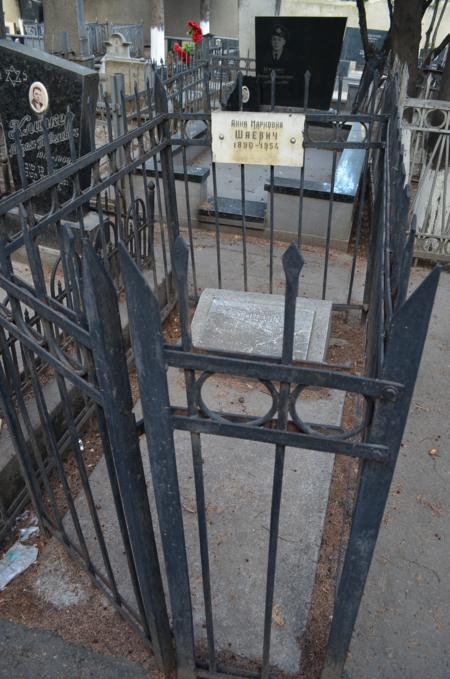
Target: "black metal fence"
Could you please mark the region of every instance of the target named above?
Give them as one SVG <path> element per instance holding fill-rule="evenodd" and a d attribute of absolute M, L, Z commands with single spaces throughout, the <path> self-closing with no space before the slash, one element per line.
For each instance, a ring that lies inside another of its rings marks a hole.
<path fill-rule="evenodd" d="M 168 93 L 157 77 L 153 93 L 148 89 L 145 120 L 136 95 L 139 124 L 129 130 L 127 101 L 121 97 L 122 133 L 115 139 L 109 105 L 105 102 L 109 141 L 104 146 L 33 184 L 27 183 L 21 152 L 18 157 L 23 187 L 0 203 L 0 215 L 4 221 L 14 208 L 21 228 L 13 238 L 0 242 L 0 287 L 6 296 L 0 310 L 1 343 L 0 400 L 32 502 L 42 525 L 65 544 L 123 615 L 144 635 L 166 675 L 176 666 L 179 677 L 248 676 L 238 664 L 223 666 L 215 635 L 202 445 L 202 434 L 269 443 L 275 447 L 268 545 L 261 659 L 257 675 L 267 679 L 276 663 L 271 653 L 272 616 L 286 447 L 344 455 L 360 460 L 359 482 L 351 530 L 338 590 L 322 679 L 340 677 L 393 476 L 440 272 L 435 269 L 413 295 L 406 300 L 414 234 L 407 222 L 408 190 L 404 186 L 396 105 L 397 82 L 387 82 L 380 99 L 374 87 L 368 112 L 357 115 L 306 111 L 305 148 L 323 149 L 331 154 L 331 178 L 328 188 L 322 277 L 318 297 L 329 298 L 329 279 L 338 156 L 346 150 L 360 150 L 364 155 L 354 218 L 354 241 L 348 285 L 332 298 L 338 310 L 358 310 L 367 316 L 366 374 L 359 376 L 332 367 L 293 360 L 296 299 L 304 260 L 300 252 L 304 242 L 305 167 L 298 170 L 296 238 L 283 255 L 284 327 L 281 357 L 251 358 L 238 352 L 194 351 L 190 329 L 189 304 L 199 296 L 200 252 L 196 244 L 187 156 L 195 146 L 207 152 L 210 147 L 210 112 L 169 111 Z M 199 653 L 193 625 L 192 594 L 175 455 L 174 430 L 189 431 L 192 450 L 207 649 L 206 658 Z M 110 484 L 117 530 L 121 536 L 132 597 L 125 596 L 95 502 L 80 436 L 80 401 L 93 417 Z M 268 412 L 250 419 L 209 409 L 202 398 L 202 386 L 211 373 L 267 383 L 272 401 Z M 344 429 L 302 421 L 295 407 L 301 392 L 311 385 L 361 396 L 366 404 L 361 422 Z M 363 301 L 352 300 L 364 205 L 369 212 L 372 226 Z M 249 289 L 251 267 L 261 267 L 249 257 L 248 225 L 245 217 L 246 167 L 239 165 L 242 213 L 237 239 L 242 256 L 242 289 Z M 269 222 L 266 237 L 268 271 L 264 290 L 274 291 L 276 220 L 273 198 L 276 186 L 274 168 L 268 168 Z M 218 206 L 217 169 L 213 163 L 213 260 L 218 288 L 224 286 L 223 233 Z M 61 257 L 57 287 L 46 277 L 39 250 L 39 239 L 52 228 L 58 237 Z M 125 293 L 131 343 L 143 415 L 136 423 L 124 336 L 122 287 Z M 44 365 L 56 383 L 67 430 L 62 438 L 56 431 L 41 370 Z M 155 540 L 139 437 L 147 443 L 161 545 Z M 164 344 L 161 321 L 178 304 L 181 346 Z M 186 405 L 169 395 L 167 366 L 184 370 Z M 33 280 L 27 282 L 13 271 L 12 255 L 24 246 Z M 80 521 L 80 489 L 88 508 L 88 521 L 95 535 L 96 555 L 86 539 L 86 520 Z M 52 207 L 44 214 L 36 212 L 34 200 L 44 193 L 52 196 Z M 63 181 L 73 186 L 72 198 L 61 202 L 57 188 Z M 29 378 L 33 400 L 24 397 L 20 361 Z M 205 136 L 193 138 L 188 132 L 194 121 L 204 123 Z M 67 452 L 77 471 L 77 483 L 67 477 Z M 180 202 L 188 206 L 182 231 L 188 244 L 180 237 Z M 349 123 L 364 132 L 358 140 L 347 139 Z M 327 130 L 327 138 L 315 140 L 314 128 Z M 88 208 L 97 216 L 94 227 L 86 220 Z M 32 400 L 37 404 L 37 424 L 33 421 Z M 176 176 L 181 177 L 182 189 L 177 196 Z M 14 357 L 20 344 L 21 361 Z"/>

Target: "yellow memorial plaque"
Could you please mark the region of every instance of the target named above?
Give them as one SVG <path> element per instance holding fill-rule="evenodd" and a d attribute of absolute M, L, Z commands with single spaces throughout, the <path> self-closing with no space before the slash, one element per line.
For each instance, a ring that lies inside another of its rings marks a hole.
<path fill-rule="evenodd" d="M 213 111 L 212 116 L 212 153 L 214 162 L 300 167 L 303 163 L 303 136 L 305 115 L 297 113 L 245 112 Z"/>

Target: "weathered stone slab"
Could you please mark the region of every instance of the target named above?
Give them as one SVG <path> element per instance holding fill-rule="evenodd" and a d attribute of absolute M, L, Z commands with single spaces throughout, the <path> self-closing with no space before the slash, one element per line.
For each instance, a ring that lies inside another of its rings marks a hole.
<path fill-rule="evenodd" d="M 201 296 L 192 323 L 192 333 L 193 343 L 197 348 L 239 352 L 256 355 L 281 356 L 284 320 L 284 296 L 213 289 L 206 289 Z M 331 302 L 297 298 L 294 347 L 294 360 L 323 361 L 327 347 L 331 318 Z"/>

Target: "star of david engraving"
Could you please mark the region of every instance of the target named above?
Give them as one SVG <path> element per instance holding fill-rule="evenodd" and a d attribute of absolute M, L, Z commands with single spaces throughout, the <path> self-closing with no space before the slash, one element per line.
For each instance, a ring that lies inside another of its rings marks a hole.
<path fill-rule="evenodd" d="M 7 82 L 9 82 L 14 88 L 16 85 L 20 85 L 21 81 L 21 72 L 16 69 L 12 65 L 7 69 L 5 69 L 6 81 Z"/>

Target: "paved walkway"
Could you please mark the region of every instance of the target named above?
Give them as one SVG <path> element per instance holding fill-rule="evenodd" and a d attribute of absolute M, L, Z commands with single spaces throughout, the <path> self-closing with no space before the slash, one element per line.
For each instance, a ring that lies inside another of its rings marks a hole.
<path fill-rule="evenodd" d="M 65 641 L 56 635 L 49 632 L 26 628 L 22 625 L 0 619 L 0 679 L 61 679 L 65 677 L 72 679 L 143 679 L 150 675 L 139 665 L 123 658 L 107 656 Z"/>
<path fill-rule="evenodd" d="M 345 679 L 450 679 L 450 580 L 449 557 L 450 533 L 449 508 L 450 468 L 450 401 L 449 396 L 450 374 L 450 273 L 443 273 L 438 292 L 415 393 L 384 519 L 361 607 L 346 668 Z M 416 270 L 416 280 L 423 278 L 423 270 Z"/>

